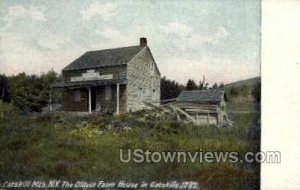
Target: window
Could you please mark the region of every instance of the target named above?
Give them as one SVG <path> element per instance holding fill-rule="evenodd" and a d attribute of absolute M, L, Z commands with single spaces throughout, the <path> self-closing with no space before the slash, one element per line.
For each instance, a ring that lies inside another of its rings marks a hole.
<path fill-rule="evenodd" d="M 143 100 L 143 89 L 140 87 L 138 87 L 138 89 L 137 93 L 138 91 L 137 96 L 138 100 L 141 100 L 139 101 Z"/>
<path fill-rule="evenodd" d="M 153 77 L 155 71 L 155 67 L 154 62 L 150 62 L 150 73 Z"/>
<path fill-rule="evenodd" d="M 79 102 L 81 101 L 81 91 L 80 90 L 76 90 L 74 93 L 74 101 Z"/>
<path fill-rule="evenodd" d="M 108 100 L 106 101 L 111 100 L 112 91 L 111 86 L 106 86 L 105 89 L 105 100 Z"/>
<path fill-rule="evenodd" d="M 153 89 L 152 96 L 152 97 L 153 102 L 156 98 L 156 91 L 157 90 Z"/>

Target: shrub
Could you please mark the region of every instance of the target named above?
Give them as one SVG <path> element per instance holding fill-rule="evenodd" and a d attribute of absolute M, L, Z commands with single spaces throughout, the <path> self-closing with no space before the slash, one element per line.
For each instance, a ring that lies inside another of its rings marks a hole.
<path fill-rule="evenodd" d="M 16 118 L 17 117 L 20 115 L 20 110 L 14 106 L 8 103 L 5 103 L 0 100 L 0 120 Z"/>
<path fill-rule="evenodd" d="M 177 122 L 178 121 L 164 121 L 157 123 L 154 127 L 158 132 L 163 133 L 178 133 L 180 128 L 181 128 L 182 124 Z"/>

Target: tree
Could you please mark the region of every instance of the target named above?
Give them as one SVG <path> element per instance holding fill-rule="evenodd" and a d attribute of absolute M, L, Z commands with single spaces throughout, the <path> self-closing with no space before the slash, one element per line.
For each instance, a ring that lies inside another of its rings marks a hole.
<path fill-rule="evenodd" d="M 190 79 L 187 81 L 186 88 L 184 89 L 189 90 L 197 90 L 198 88 L 194 80 Z"/>
<path fill-rule="evenodd" d="M 8 77 L 8 91 L 10 98 L 10 102 L 21 110 L 27 112 L 41 112 L 43 107 L 50 103 L 50 95 L 51 85 L 59 80 L 56 73 L 52 70 L 47 73 L 40 76 L 32 75 L 26 75 L 25 73 L 21 73 L 15 76 Z M 59 92 L 53 91 L 53 97 L 55 98 L 59 97 Z"/>
<path fill-rule="evenodd" d="M 224 83 L 219 83 L 219 85 L 216 81 L 212 86 L 211 89 L 222 88 L 226 87 L 224 85 Z"/>
<path fill-rule="evenodd" d="M 202 90 L 206 88 L 206 84 L 208 83 L 205 83 L 205 77 L 203 74 L 203 80 L 199 82 L 199 88 L 198 86 L 199 90 Z"/>
<path fill-rule="evenodd" d="M 50 102 L 50 95 L 51 97 L 51 103 L 55 102 L 59 102 L 61 97 L 61 90 L 53 88 L 52 87 L 53 84 L 57 82 L 61 81 L 61 79 L 58 75 L 54 70 L 50 70 L 45 74 L 41 75 L 41 77 L 43 84 L 45 90 L 44 91 L 45 95 L 44 93 L 45 99 L 49 100 L 48 101 L 49 104 Z"/>
<path fill-rule="evenodd" d="M 212 89 L 215 89 L 219 87 L 217 83 L 215 82 L 212 87 Z"/>
<path fill-rule="evenodd" d="M 205 75 L 203 75 L 203 80 L 199 82 L 199 86 L 198 89 L 201 90 L 205 90 L 209 89 L 209 84 L 210 83 L 206 82 Z"/>
<path fill-rule="evenodd" d="M 48 102 L 43 98 L 44 96 L 43 87 L 41 79 L 38 76 L 34 75 L 28 76 L 27 77 L 25 73 L 21 73 L 17 75 L 10 77 L 8 83 L 8 90 L 10 95 L 11 103 L 20 109 L 26 112 L 35 111 L 41 111 L 41 108 Z"/>
<path fill-rule="evenodd" d="M 8 78 L 4 75 L 0 75 L 0 99 L 5 102 L 8 102 L 9 100 L 9 95 L 7 89 Z"/>
<path fill-rule="evenodd" d="M 161 100 L 163 100 L 177 98 L 180 93 L 184 88 L 185 87 L 181 85 L 177 82 L 173 80 L 170 80 L 165 77 L 162 77 L 161 80 Z"/>
<path fill-rule="evenodd" d="M 260 102 L 261 98 L 261 84 L 259 81 L 255 86 L 252 92 L 252 96 L 254 97 L 256 101 Z"/>

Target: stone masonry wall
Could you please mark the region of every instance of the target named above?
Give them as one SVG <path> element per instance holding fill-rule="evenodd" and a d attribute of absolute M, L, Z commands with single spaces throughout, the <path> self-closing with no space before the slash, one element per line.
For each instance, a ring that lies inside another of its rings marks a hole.
<path fill-rule="evenodd" d="M 127 81 L 128 79 L 127 88 L 127 111 L 138 111 L 136 110 L 147 108 L 143 101 L 148 102 L 156 102 L 157 105 L 160 100 L 160 75 L 154 60 L 148 47 L 146 47 L 138 53 L 127 65 Z M 150 66 L 151 63 L 154 66 Z"/>

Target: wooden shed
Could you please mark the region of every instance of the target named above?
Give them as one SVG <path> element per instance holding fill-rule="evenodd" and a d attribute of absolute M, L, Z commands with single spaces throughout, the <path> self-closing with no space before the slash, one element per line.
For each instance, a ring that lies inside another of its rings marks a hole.
<path fill-rule="evenodd" d="M 192 120 L 195 124 L 202 124 L 215 125 L 221 127 L 228 123 L 229 119 L 228 121 L 226 110 L 225 95 L 225 90 L 222 88 L 216 88 L 218 89 L 196 90 L 183 90 L 180 94 L 175 103 L 176 107 L 181 118 Z"/>

